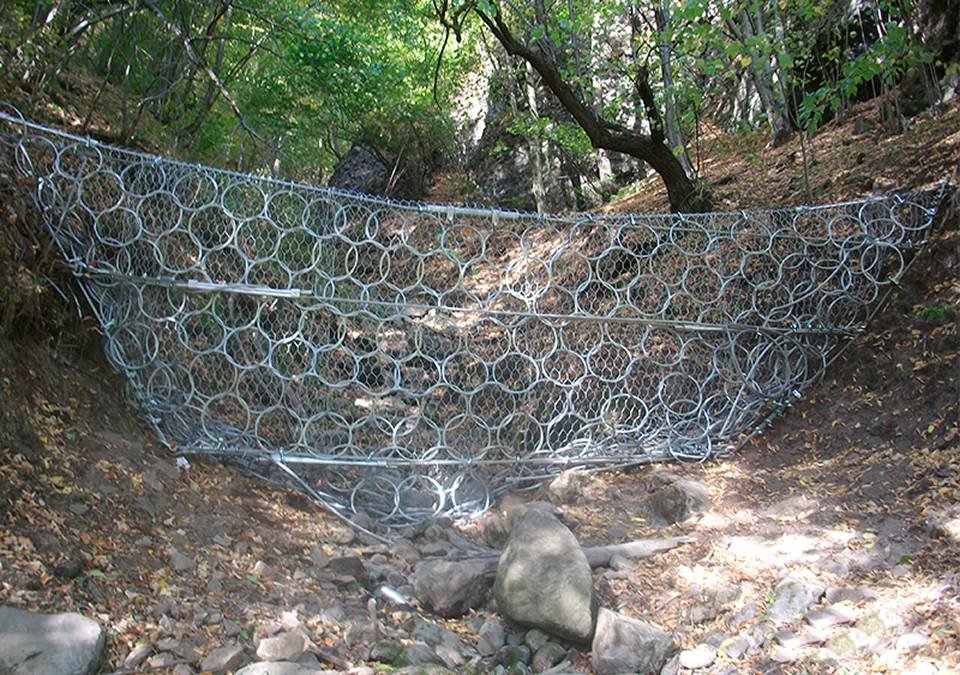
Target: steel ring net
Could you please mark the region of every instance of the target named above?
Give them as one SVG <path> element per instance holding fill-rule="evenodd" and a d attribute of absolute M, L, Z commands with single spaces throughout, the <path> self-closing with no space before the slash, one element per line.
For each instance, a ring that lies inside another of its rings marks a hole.
<path fill-rule="evenodd" d="M 132 401 L 145 412 L 164 442 L 179 453 L 210 453 L 278 479 L 288 477 L 348 515 L 361 511 L 386 524 L 403 525 L 437 513 L 465 515 L 481 511 L 504 490 L 531 484 L 572 465 L 602 468 L 665 459 L 701 460 L 725 451 L 799 394 L 863 326 L 925 240 L 941 192 L 900 194 L 826 206 L 690 215 L 582 215 L 566 217 L 400 203 L 163 159 L 60 133 L 7 112 L 0 114 L 4 162 L 31 181 L 34 197 L 55 240 L 75 270 L 104 330 L 108 359 L 129 379 Z"/>

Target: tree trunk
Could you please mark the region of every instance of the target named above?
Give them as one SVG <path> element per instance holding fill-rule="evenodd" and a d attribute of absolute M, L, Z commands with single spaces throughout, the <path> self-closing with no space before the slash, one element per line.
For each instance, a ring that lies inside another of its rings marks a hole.
<path fill-rule="evenodd" d="M 671 18 L 669 0 L 661 0 L 660 6 L 654 8 L 654 15 L 658 33 L 658 46 L 660 54 L 660 64 L 664 90 L 664 112 L 665 132 L 671 148 L 681 150 L 678 157 L 687 175 L 693 177 L 695 172 L 690 161 L 685 137 L 677 119 L 676 110 L 676 103 L 673 95 L 674 87 L 671 59 L 673 47 L 672 40 L 668 34 Z"/>
<path fill-rule="evenodd" d="M 480 8 L 473 9 L 510 56 L 517 56 L 527 62 L 540 76 L 544 83 L 585 132 L 594 148 L 624 153 L 646 162 L 655 170 L 664 182 L 672 212 L 701 211 L 709 209 L 709 199 L 700 192 L 670 148 L 666 145 L 662 122 L 647 77 L 646 69 L 640 65 L 637 70 L 636 88 L 651 122 L 651 133 L 647 135 L 608 122 L 587 104 L 584 100 L 564 78 L 558 67 L 538 45 L 529 46 L 517 40 L 499 13 L 489 16 Z"/>
<path fill-rule="evenodd" d="M 543 214 L 546 210 L 546 191 L 544 182 L 545 166 L 545 155 L 543 145 L 538 133 L 529 135 L 528 144 L 528 151 L 530 155 L 531 185 L 537 212 Z M 539 109 L 536 89 L 532 67 L 526 63 L 525 81 L 524 85 L 529 113 L 535 119 L 539 119 Z"/>

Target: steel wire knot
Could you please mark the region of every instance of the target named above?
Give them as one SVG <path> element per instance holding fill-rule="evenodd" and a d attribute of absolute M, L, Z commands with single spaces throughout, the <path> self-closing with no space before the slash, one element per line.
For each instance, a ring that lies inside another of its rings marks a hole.
<path fill-rule="evenodd" d="M 877 197 L 826 206 L 688 215 L 580 215 L 567 217 L 408 204 L 179 162 L 114 147 L 38 125 L 7 109 L 0 111 L 3 160 L 32 182 L 34 199 L 65 258 L 72 263 L 106 336 L 106 354 L 129 380 L 132 400 L 175 453 L 208 453 L 308 491 L 347 517 L 362 511 L 385 525 L 406 525 L 443 512 L 458 517 L 481 512 L 503 491 L 531 485 L 567 467 L 607 468 L 672 458 L 697 461 L 726 452 L 784 408 L 859 333 L 924 242 L 943 190 Z"/>

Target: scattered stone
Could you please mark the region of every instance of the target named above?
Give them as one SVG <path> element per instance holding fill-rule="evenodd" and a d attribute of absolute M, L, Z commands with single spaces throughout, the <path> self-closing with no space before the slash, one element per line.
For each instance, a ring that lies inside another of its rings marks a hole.
<path fill-rule="evenodd" d="M 828 640 L 823 651 L 827 651 L 839 658 L 851 659 L 857 657 L 859 652 L 857 645 L 847 631 Z"/>
<path fill-rule="evenodd" d="M 248 665 L 234 673 L 234 675 L 336 675 L 338 671 L 323 670 L 319 670 L 312 666 L 308 666 L 293 662 L 261 662 Z"/>
<path fill-rule="evenodd" d="M 805 617 L 806 621 L 812 626 L 816 628 L 828 628 L 836 625 L 853 623 L 857 618 L 857 614 L 851 610 L 839 604 L 835 604 L 820 608 L 815 609 L 807 613 Z"/>
<path fill-rule="evenodd" d="M 38 614 L 11 607 L 0 607 L 0 672 L 15 675 L 33 673 L 54 673 L 66 675 L 86 675 L 97 671 L 104 652 L 106 634 L 98 623 L 75 613 L 53 614 Z"/>
<path fill-rule="evenodd" d="M 481 656 L 487 657 L 492 656 L 505 644 L 505 634 L 502 624 L 491 619 L 487 619 L 481 627 L 478 634 L 478 638 L 477 649 Z"/>
<path fill-rule="evenodd" d="M 467 662 L 461 650 L 457 648 L 449 646 L 445 644 L 441 644 L 436 646 L 434 650 L 436 654 L 440 659 L 444 665 L 450 668 L 458 670 Z"/>
<path fill-rule="evenodd" d="M 599 675 L 629 672 L 645 673 L 658 673 L 670 656 L 676 650 L 672 637 L 663 631 L 640 621 L 626 617 L 602 607 L 598 613 L 596 629 L 592 645 L 592 665 L 595 672 Z"/>
<path fill-rule="evenodd" d="M 738 599 L 740 595 L 740 587 L 729 584 L 721 584 L 715 587 L 704 589 L 697 596 L 698 602 L 692 605 L 687 612 L 687 617 L 691 623 L 698 624 L 713 620 L 729 605 Z"/>
<path fill-rule="evenodd" d="M 391 671 L 391 675 L 453 675 L 453 671 L 448 670 L 446 667 L 438 664 L 420 664 L 422 665 L 408 666 L 397 670 Z"/>
<path fill-rule="evenodd" d="M 593 634 L 594 616 L 592 572 L 586 557 L 573 534 L 551 513 L 539 508 L 529 508 L 513 529 L 497 568 L 494 592 L 500 610 L 513 620 L 525 625 L 541 628 L 549 633 L 577 642 L 588 642 Z"/>
<path fill-rule="evenodd" d="M 194 671 L 189 665 L 183 663 L 179 663 L 174 667 L 173 671 L 173 675 L 193 675 Z"/>
<path fill-rule="evenodd" d="M 369 656 L 369 660 L 389 664 L 393 664 L 398 662 L 403 652 L 403 646 L 400 642 L 390 639 L 384 639 L 376 642 L 372 645 Z"/>
<path fill-rule="evenodd" d="M 865 587 L 831 587 L 826 590 L 826 602 L 833 604 L 843 602 L 852 602 L 854 603 L 875 600 L 877 596 L 873 591 Z"/>
<path fill-rule="evenodd" d="M 257 656 L 264 661 L 294 661 L 305 652 L 305 643 L 303 635 L 295 630 L 274 637 L 261 639 L 257 649 Z"/>
<path fill-rule="evenodd" d="M 431 541 L 423 544 L 418 547 L 419 553 L 426 557 L 434 558 L 447 556 L 446 555 L 450 552 L 451 546 L 448 541 Z"/>
<path fill-rule="evenodd" d="M 683 668 L 692 669 L 697 669 L 706 668 L 712 665 L 716 658 L 716 649 L 709 645 L 701 644 L 693 649 L 681 651 L 679 657 L 679 663 Z"/>
<path fill-rule="evenodd" d="M 174 547 L 171 547 L 169 555 L 170 566 L 177 572 L 184 572 L 193 570 L 195 564 L 194 559 L 181 552 Z"/>
<path fill-rule="evenodd" d="M 532 660 L 532 670 L 536 673 L 540 673 L 549 669 L 561 662 L 567 654 L 567 649 L 558 643 L 552 642 L 545 642 L 535 653 Z"/>
<path fill-rule="evenodd" d="M 798 654 L 796 650 L 782 645 L 777 645 L 769 652 L 770 659 L 777 663 L 790 663 L 794 661 L 798 658 Z"/>
<path fill-rule="evenodd" d="M 345 546 L 349 545 L 354 542 L 356 535 L 354 529 L 347 527 L 342 528 L 336 528 L 332 533 L 332 537 L 335 543 Z"/>
<path fill-rule="evenodd" d="M 236 637 L 241 633 L 242 629 L 240 624 L 231 620 L 225 620 L 222 625 L 222 631 L 225 637 Z"/>
<path fill-rule="evenodd" d="M 777 586 L 775 597 L 767 612 L 770 619 L 776 622 L 791 622 L 811 606 L 817 603 L 824 594 L 823 587 L 788 578 Z"/>
<path fill-rule="evenodd" d="M 165 652 L 151 656 L 147 661 L 147 666 L 151 669 L 171 669 L 177 662 L 175 655 Z"/>
<path fill-rule="evenodd" d="M 151 644 L 141 643 L 134 647 L 124 660 L 123 664 L 124 669 L 135 670 L 153 651 Z"/>
<path fill-rule="evenodd" d="M 876 611 L 865 616 L 856 622 L 856 628 L 869 636 L 879 639 L 891 637 L 903 628 L 903 620 L 898 616 L 889 612 Z"/>
<path fill-rule="evenodd" d="M 434 645 L 442 643 L 451 646 L 460 646 L 460 639 L 458 635 L 452 631 L 437 625 L 430 621 L 425 620 L 421 618 L 417 618 L 411 633 L 414 638 L 421 640 L 430 645 Z"/>
<path fill-rule="evenodd" d="M 414 577 L 414 592 L 417 598 L 434 613 L 442 617 L 449 618 L 457 617 L 480 605 L 486 597 L 495 573 L 494 567 L 495 561 L 490 562 L 481 560 L 458 561 L 426 560 L 416 566 Z"/>
<path fill-rule="evenodd" d="M 494 660 L 495 664 L 503 666 L 508 669 L 512 668 L 521 664 L 525 666 L 531 662 L 531 650 L 525 645 L 511 645 L 507 644 L 498 651 Z"/>
<path fill-rule="evenodd" d="M 709 495 L 706 487 L 699 482 L 686 480 L 680 480 L 661 486 L 650 498 L 649 505 L 650 511 L 654 518 L 664 523 L 669 524 L 679 523 L 689 519 L 692 515 L 706 511 L 710 503 Z"/>
<path fill-rule="evenodd" d="M 895 647 L 898 651 L 908 651 L 922 647 L 929 643 L 929 638 L 921 633 L 915 632 L 910 632 L 902 635 L 896 640 Z"/>
<path fill-rule="evenodd" d="M 441 664 L 441 661 L 434 651 L 430 646 L 423 642 L 417 641 L 407 646 L 403 651 L 396 663 L 400 666 L 406 666 L 428 664 Z"/>
<path fill-rule="evenodd" d="M 341 556 L 330 559 L 328 568 L 333 574 L 344 576 L 349 576 L 359 580 L 363 578 L 365 570 L 363 562 L 358 556 Z"/>
<path fill-rule="evenodd" d="M 316 545 L 311 548 L 309 555 L 312 563 L 316 569 L 323 569 L 330 564 L 330 558 L 321 546 Z"/>
<path fill-rule="evenodd" d="M 679 653 L 670 658 L 661 670 L 659 675 L 678 675 L 680 671 L 680 664 Z"/>
<path fill-rule="evenodd" d="M 810 655 L 810 659 L 814 662 L 819 664 L 827 668 L 837 668 L 840 664 L 840 658 L 836 653 L 825 647 L 816 650 Z"/>
<path fill-rule="evenodd" d="M 73 579 L 80 575 L 84 567 L 84 562 L 82 558 L 78 557 L 74 557 L 67 560 L 60 564 L 53 566 L 53 572 L 57 577 L 65 579 Z"/>
<path fill-rule="evenodd" d="M 217 648 L 209 653 L 203 660 L 201 667 L 201 671 L 216 673 L 236 670 L 240 666 L 244 659 L 244 651 L 242 647 L 234 645 Z"/>
<path fill-rule="evenodd" d="M 554 504 L 561 505 L 576 504 L 585 493 L 592 483 L 596 482 L 595 477 L 582 468 L 573 468 L 562 472 L 547 485 L 546 490 L 547 498 Z"/>
<path fill-rule="evenodd" d="M 736 638 L 723 646 L 723 650 L 728 657 L 734 660 L 739 660 L 746 652 L 750 645 L 749 641 L 743 638 Z"/>
<path fill-rule="evenodd" d="M 528 630 L 524 636 L 524 642 L 534 654 L 537 651 L 549 641 L 549 636 L 541 630 L 535 628 L 535 629 Z"/>
<path fill-rule="evenodd" d="M 400 538 L 390 548 L 390 552 L 396 557 L 401 559 L 410 564 L 416 563 L 420 558 L 420 554 L 416 547 L 408 540 Z"/>

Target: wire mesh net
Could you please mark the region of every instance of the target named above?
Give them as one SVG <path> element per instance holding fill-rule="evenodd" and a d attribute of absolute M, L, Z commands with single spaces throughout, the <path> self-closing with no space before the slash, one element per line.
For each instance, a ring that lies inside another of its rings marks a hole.
<path fill-rule="evenodd" d="M 291 480 L 348 516 L 361 511 L 388 525 L 404 525 L 441 512 L 458 516 L 481 512 L 502 491 L 530 485 L 569 466 L 605 468 L 665 459 L 700 460 L 722 453 L 790 403 L 859 332 L 923 243 L 941 194 L 935 190 L 824 206 L 694 215 L 579 215 L 567 217 L 401 203 L 164 159 L 80 138 L 29 122 L 10 110 L 0 115 L 4 159 L 32 182 L 34 200 L 101 322 L 110 362 L 128 378 L 132 400 L 176 453 L 210 453 L 274 479 Z"/>

